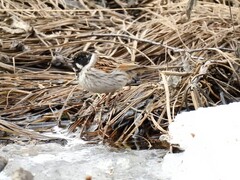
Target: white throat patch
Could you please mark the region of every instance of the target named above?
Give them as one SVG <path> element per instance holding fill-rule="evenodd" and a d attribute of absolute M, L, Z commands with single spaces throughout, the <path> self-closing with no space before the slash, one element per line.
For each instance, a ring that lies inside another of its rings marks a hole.
<path fill-rule="evenodd" d="M 80 70 L 84 67 L 80 64 L 76 63 L 76 67 L 80 69 Z"/>

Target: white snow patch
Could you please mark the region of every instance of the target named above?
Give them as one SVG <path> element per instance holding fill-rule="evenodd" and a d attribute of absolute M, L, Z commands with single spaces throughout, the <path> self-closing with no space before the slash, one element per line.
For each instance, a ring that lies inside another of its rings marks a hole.
<path fill-rule="evenodd" d="M 201 108 L 195 111 L 180 113 L 182 114 L 177 115 L 173 123 L 169 127 L 169 131 L 172 144 L 178 144 L 186 150 L 182 153 L 176 154 L 169 154 L 165 156 L 162 166 L 163 175 L 163 179 L 180 180 L 199 180 L 197 179 L 213 180 L 240 179 L 240 173 L 239 169 L 240 165 L 240 103 L 230 103 L 232 104 L 208 108 Z"/>

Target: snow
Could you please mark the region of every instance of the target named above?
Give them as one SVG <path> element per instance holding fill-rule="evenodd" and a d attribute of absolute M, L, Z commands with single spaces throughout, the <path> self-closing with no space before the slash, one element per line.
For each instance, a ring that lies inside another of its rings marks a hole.
<path fill-rule="evenodd" d="M 224 105 L 208 108 L 200 108 L 196 111 L 186 112 L 177 115 L 173 123 L 169 127 L 170 142 L 173 144 L 178 144 L 185 150 L 183 153 L 173 154 L 167 154 L 164 158 L 161 169 L 163 173 L 162 179 L 181 180 L 196 180 L 200 179 L 211 180 L 229 180 L 240 179 L 240 170 L 239 172 L 240 161 L 240 102 L 236 103 L 232 103 L 228 105 Z"/>
<path fill-rule="evenodd" d="M 55 127 L 51 133 L 45 133 L 45 135 L 57 137 L 61 137 L 67 139 L 68 143 L 64 146 L 56 143 L 38 144 L 31 143 L 22 145 L 23 144 L 10 144 L 0 147 L 0 155 L 8 159 L 8 163 L 4 169 L 0 174 L 0 180 L 11 180 L 11 177 L 14 172 L 21 167 L 26 170 L 31 172 L 34 176 L 34 180 L 69 180 L 69 179 L 73 180 L 86 179 L 87 176 L 91 176 L 94 179 L 108 180 L 115 179 L 136 179 L 140 180 L 147 179 L 158 179 L 161 175 L 160 169 L 163 156 L 166 154 L 166 150 L 159 149 L 135 151 L 112 148 L 102 144 L 89 144 L 79 139 L 79 134 L 70 134 L 64 129 Z"/>
<path fill-rule="evenodd" d="M 8 159 L 8 163 L 4 170 L 0 173 L 0 180 L 10 180 L 13 172 L 20 167 L 31 172 L 34 176 L 34 180 L 45 180 L 49 179 L 58 180 L 73 179 L 71 180 L 84 179 L 88 174 L 94 179 L 138 179 L 185 180 L 240 180 L 240 120 L 238 110 L 240 113 L 240 103 L 230 103 L 232 104 L 208 108 L 201 108 L 195 111 L 188 112 L 184 112 L 176 116 L 173 123 L 170 124 L 169 129 L 170 140 L 172 144 L 179 144 L 185 151 L 181 153 L 169 154 L 165 155 L 166 151 L 160 150 L 144 150 L 140 151 L 120 150 L 99 144 L 89 144 L 79 139 L 77 134 L 70 134 L 65 130 L 55 127 L 51 133 L 44 135 L 49 135 L 57 137 L 62 137 L 68 140 L 68 144 L 64 146 L 55 143 L 41 144 L 31 144 L 26 145 L 10 144 L 6 146 L 0 147 L 0 155 Z M 162 161 L 163 154 L 165 156 Z"/>

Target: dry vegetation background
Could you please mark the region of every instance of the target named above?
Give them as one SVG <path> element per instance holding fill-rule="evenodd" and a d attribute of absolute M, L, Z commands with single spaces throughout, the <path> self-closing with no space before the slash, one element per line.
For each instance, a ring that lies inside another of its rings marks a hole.
<path fill-rule="evenodd" d="M 196 6 L 194 6 L 189 20 L 185 11 L 190 4 L 186 1 L 136 0 L 90 0 L 34 0 L 30 1 L 20 0 L 1 0 L 0 7 L 0 134 L 1 143 L 5 140 L 48 139 L 36 132 L 50 131 L 51 127 L 57 125 L 69 128 L 69 131 L 78 131 L 81 138 L 88 140 L 101 140 L 116 144 L 131 142 L 142 147 L 162 147 L 166 145 L 158 138 L 163 134 L 167 133 L 168 124 L 172 121 L 175 115 L 181 111 L 192 110 L 197 108 L 224 104 L 240 100 L 240 12 L 239 1 L 223 2 L 208 2 L 198 1 Z M 97 67 L 106 70 L 110 70 L 125 62 L 133 62 L 140 65 L 153 66 L 160 66 L 159 71 L 145 72 L 138 75 L 139 83 L 131 88 L 127 87 L 115 93 L 107 103 L 103 97 L 104 95 L 89 93 L 78 87 L 69 60 L 73 54 L 81 50 L 96 51 L 100 57 Z"/>

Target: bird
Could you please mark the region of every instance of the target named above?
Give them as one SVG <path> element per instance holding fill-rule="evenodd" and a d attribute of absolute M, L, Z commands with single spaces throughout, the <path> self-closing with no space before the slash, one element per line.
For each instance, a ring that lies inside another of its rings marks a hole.
<path fill-rule="evenodd" d="M 73 68 L 76 74 L 79 85 L 84 89 L 90 92 L 95 93 L 106 93 L 106 94 L 115 92 L 116 91 L 123 88 L 125 86 L 131 81 L 131 76 L 127 72 L 120 69 L 116 69 L 109 73 L 94 67 L 98 59 L 98 57 L 96 53 L 92 53 L 87 51 L 80 51 L 73 56 L 72 61 Z M 126 68 L 124 65 L 122 69 Z"/>
<path fill-rule="evenodd" d="M 136 82 L 138 79 L 137 75 L 148 71 L 152 73 L 152 71 L 158 71 L 163 70 L 167 68 L 176 68 L 175 66 L 171 67 L 155 66 L 157 65 L 151 66 L 144 66 L 133 63 L 127 63 L 121 64 L 115 69 L 109 73 L 94 67 L 98 60 L 98 56 L 96 53 L 87 51 L 79 51 L 73 55 L 72 60 L 71 59 L 73 70 L 75 71 L 78 83 L 82 88 L 90 92 L 97 93 L 102 93 L 109 94 L 113 93 L 118 90 L 122 89 L 124 86 L 128 86 L 130 84 L 137 84 Z M 186 75 L 186 73 L 174 72 L 174 75 Z M 170 73 L 171 76 L 173 72 L 164 71 L 166 75 Z M 160 80 L 156 77 L 158 82 Z"/>

